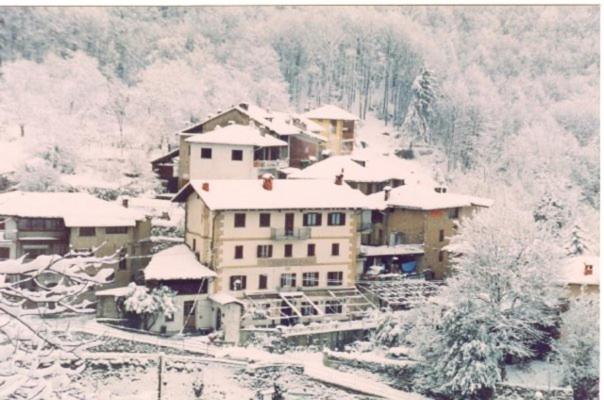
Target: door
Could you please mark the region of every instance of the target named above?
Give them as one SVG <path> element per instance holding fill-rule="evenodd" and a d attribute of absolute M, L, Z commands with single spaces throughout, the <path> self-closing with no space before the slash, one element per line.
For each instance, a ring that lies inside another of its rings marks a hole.
<path fill-rule="evenodd" d="M 191 331 L 196 329 L 196 324 L 195 322 L 196 318 L 194 306 L 194 301 L 184 301 L 183 312 L 184 330 Z"/>
<path fill-rule="evenodd" d="M 285 216 L 285 235 L 288 236 L 292 236 L 294 231 L 294 213 L 286 213 Z"/>

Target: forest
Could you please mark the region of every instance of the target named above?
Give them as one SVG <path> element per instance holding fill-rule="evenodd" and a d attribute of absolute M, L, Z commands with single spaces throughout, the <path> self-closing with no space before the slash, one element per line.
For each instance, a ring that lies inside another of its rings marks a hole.
<path fill-rule="evenodd" d="M 400 149 L 409 145 L 410 137 L 419 135 L 441 156 L 434 168 L 450 187 L 483 195 L 555 218 L 562 228 L 580 227 L 598 247 L 599 171 L 599 11 L 596 6 L 474 7 L 451 6 L 353 7 L 261 7 L 224 7 L 4 8 L 0 14 L 0 138 L 6 147 L 21 139 L 27 156 L 18 171 L 24 189 L 29 183 L 37 189 L 52 190 L 58 175 L 83 173 L 92 169 L 111 182 L 124 171 L 123 163 L 134 176 L 145 177 L 151 183 L 131 190 L 154 188 L 147 163 L 176 143 L 176 131 L 240 101 L 250 101 L 271 109 L 299 111 L 325 103 L 334 103 L 364 118 L 379 118 L 387 128 L 397 132 Z"/>

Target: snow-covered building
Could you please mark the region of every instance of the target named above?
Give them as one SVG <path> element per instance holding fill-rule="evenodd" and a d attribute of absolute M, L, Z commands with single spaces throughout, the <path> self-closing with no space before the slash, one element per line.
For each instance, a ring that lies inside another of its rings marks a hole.
<path fill-rule="evenodd" d="M 279 168 L 288 167 L 287 154 L 288 143 L 269 135 L 252 125 L 244 125 L 232 124 L 225 127 L 218 126 L 211 131 L 200 135 L 194 135 L 184 141 L 188 144 L 190 168 L 188 179 L 192 180 L 201 179 L 256 179 L 264 173 L 276 173 Z"/>
<path fill-rule="evenodd" d="M 354 150 L 355 134 L 355 124 L 359 119 L 357 116 L 336 106 L 327 104 L 302 114 L 302 116 L 314 122 L 322 127 L 321 133 L 327 141 L 322 148 L 328 150 L 333 154 L 339 155 L 344 154 L 349 154 Z"/>
<path fill-rule="evenodd" d="M 448 272 L 448 256 L 445 248 L 449 242 L 449 238 L 454 235 L 461 219 L 471 216 L 476 209 L 492 206 L 492 200 L 473 196 L 449 193 L 446 189 L 404 185 L 393 189 L 389 188 L 368 196 L 371 213 L 364 213 L 361 225 L 370 225 L 371 229 L 362 231 L 360 254 L 362 272 L 366 273 L 373 269 L 382 268 L 383 272 L 400 272 L 405 273 L 426 272 L 430 278 L 443 279 Z"/>
<path fill-rule="evenodd" d="M 351 308 L 331 303 L 339 301 L 337 293 L 345 293 L 348 300 L 352 298 L 362 299 L 355 287 L 357 266 L 356 259 L 359 242 L 356 224 L 360 210 L 366 207 L 366 196 L 344 184 L 325 180 L 273 180 L 270 175 L 258 180 L 195 180 L 190 182 L 175 196 L 174 201 L 186 203 L 185 242 L 201 262 L 217 274 L 212 290 L 214 295 L 226 296 L 253 304 L 261 304 L 265 319 L 254 319 L 254 324 L 292 324 L 294 319 L 329 314 L 339 314 L 344 317 L 348 311 L 361 307 L 361 301 L 349 304 Z"/>
<path fill-rule="evenodd" d="M 344 181 L 351 187 L 359 190 L 365 194 L 371 194 L 383 190 L 386 186 L 397 187 L 401 185 L 435 187 L 436 183 L 422 165 L 415 161 L 403 159 L 393 155 L 388 156 L 378 155 L 367 157 L 348 155 L 334 155 L 313 164 L 299 171 L 288 174 L 288 179 L 332 179 L 337 175 L 342 175 Z"/>
<path fill-rule="evenodd" d="M 561 282 L 568 290 L 569 296 L 577 296 L 583 294 L 599 294 L 599 288 L 600 273 L 599 268 L 599 256 L 590 256 L 582 255 L 573 257 L 566 264 L 562 266 L 559 276 Z"/>
<path fill-rule="evenodd" d="M 178 148 L 156 158 L 151 161 L 152 170 L 158 177 L 164 186 L 165 190 L 170 193 L 175 193 L 178 188 L 178 168 L 179 150 Z"/>
<path fill-rule="evenodd" d="M 110 255 L 119 251 L 124 257 L 115 268 L 115 278 L 114 285 L 125 285 L 134 279 L 140 269 L 147 264 L 150 245 L 149 239 L 151 226 L 149 219 L 140 213 L 84 193 L 71 193 L 49 192 L 44 193 L 15 191 L 0 194 L 0 259 L 12 259 L 21 257 L 34 258 L 40 255 L 58 254 L 62 255 L 71 251 L 89 251 L 95 248 L 98 256 Z"/>
<path fill-rule="evenodd" d="M 178 187 L 182 188 L 190 179 L 191 155 L 197 156 L 189 150 L 191 143 L 187 141 L 192 137 L 205 134 L 212 131 L 219 126 L 225 127 L 234 124 L 246 126 L 252 124 L 262 132 L 287 143 L 287 156 L 283 158 L 289 166 L 298 168 L 319 157 L 321 144 L 326 141 L 320 133 L 320 127 L 305 117 L 297 114 L 272 111 L 249 103 L 241 103 L 231 107 L 225 111 L 220 110 L 214 115 L 209 115 L 205 121 L 184 129 L 178 133 L 180 138 L 179 145 L 178 180 Z"/>

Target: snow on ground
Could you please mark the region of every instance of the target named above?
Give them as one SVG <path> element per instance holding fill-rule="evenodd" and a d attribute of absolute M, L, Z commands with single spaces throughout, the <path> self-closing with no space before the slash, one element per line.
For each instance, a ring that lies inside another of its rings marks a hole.
<path fill-rule="evenodd" d="M 0 151 L 1 155 L 0 160 L 0 174 L 14 172 L 17 167 L 21 163 L 25 160 L 24 147 L 22 141 L 17 140 L 15 141 L 4 141 L 0 142 Z"/>
<path fill-rule="evenodd" d="M 556 364 L 543 361 L 533 361 L 525 365 L 508 366 L 506 369 L 506 379 L 507 383 L 516 385 L 533 387 L 538 388 L 546 388 L 559 387 L 563 386 L 562 381 L 562 372 L 560 366 Z"/>

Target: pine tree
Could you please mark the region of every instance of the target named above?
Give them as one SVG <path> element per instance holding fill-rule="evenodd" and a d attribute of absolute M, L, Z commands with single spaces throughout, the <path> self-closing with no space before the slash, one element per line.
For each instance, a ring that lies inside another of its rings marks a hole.
<path fill-rule="evenodd" d="M 402 127 L 403 131 L 410 137 L 430 144 L 432 140 L 429 122 L 434 112 L 434 104 L 436 99 L 434 78 L 432 72 L 427 69 L 423 69 L 413 82 L 411 89 L 413 93 L 413 99 L 409 105 Z"/>
<path fill-rule="evenodd" d="M 589 253 L 590 249 L 588 242 L 589 242 L 582 227 L 578 224 L 574 224 L 571 230 L 570 235 L 569 245 L 565 248 L 568 256 L 578 256 L 583 255 Z"/>

